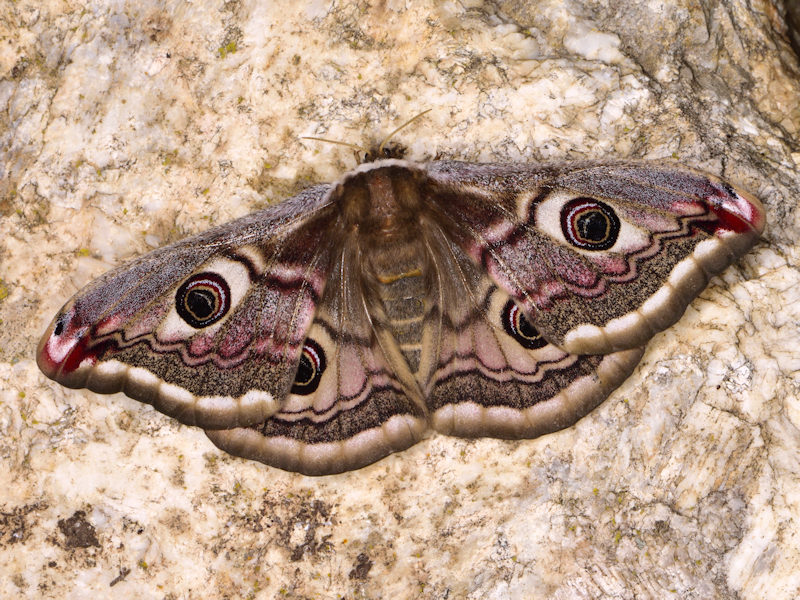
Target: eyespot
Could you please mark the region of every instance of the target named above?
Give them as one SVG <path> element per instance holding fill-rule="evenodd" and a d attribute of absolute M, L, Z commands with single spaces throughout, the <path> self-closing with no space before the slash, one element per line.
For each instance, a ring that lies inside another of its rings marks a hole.
<path fill-rule="evenodd" d="M 308 395 L 316 391 L 326 366 L 325 354 L 321 347 L 314 341 L 307 338 L 304 343 L 301 354 L 300 361 L 291 392 L 300 395 Z"/>
<path fill-rule="evenodd" d="M 570 200 L 562 207 L 560 216 L 562 232 L 567 241 L 578 248 L 589 250 L 605 250 L 611 248 L 617 240 L 620 230 L 620 221 L 613 209 L 606 204 L 595 199 L 586 197 L 581 197 Z"/>
<path fill-rule="evenodd" d="M 537 349 L 545 346 L 549 343 L 542 337 L 538 331 L 527 319 L 519 308 L 513 301 L 509 300 L 504 307 L 502 314 L 502 323 L 505 331 L 524 347 L 528 349 Z"/>
<path fill-rule="evenodd" d="M 176 309 L 180 317 L 191 326 L 198 329 L 206 327 L 218 321 L 228 312 L 231 302 L 231 296 L 229 287 L 225 280 L 215 273 L 206 272 L 192 276 L 179 287 L 176 293 Z"/>

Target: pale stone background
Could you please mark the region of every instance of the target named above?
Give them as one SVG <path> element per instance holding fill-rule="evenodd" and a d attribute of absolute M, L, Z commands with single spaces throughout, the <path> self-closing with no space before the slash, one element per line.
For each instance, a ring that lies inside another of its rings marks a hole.
<path fill-rule="evenodd" d="M 800 596 L 800 401 L 800 286 L 797 203 L 800 175 L 798 64 L 779 11 L 769 0 L 406 2 L 175 1 L 15 0 L 0 6 L 0 598 L 41 598 L 699 598 L 788 599 Z M 762 197 L 769 215 L 765 241 L 713 282 L 676 326 L 653 339 L 635 375 L 600 408 L 568 430 L 533 441 L 461 440 L 438 436 L 358 472 L 314 480 L 221 454 L 202 434 L 125 397 L 66 390 L 41 376 L 32 358 L 38 337 L 61 304 L 93 277 L 124 260 L 292 194 L 311 182 L 332 180 L 356 163 L 343 147 L 300 140 L 307 134 L 366 144 L 426 108 L 432 112 L 400 134 L 412 158 L 521 161 L 594 157 L 671 158 L 721 175 Z"/>

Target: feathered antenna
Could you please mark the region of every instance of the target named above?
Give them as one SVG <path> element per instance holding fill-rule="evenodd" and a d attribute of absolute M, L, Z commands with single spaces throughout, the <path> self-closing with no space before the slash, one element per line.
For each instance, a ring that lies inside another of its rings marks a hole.
<path fill-rule="evenodd" d="M 349 147 L 357 151 L 366 153 L 369 151 L 364 148 L 355 144 L 320 137 L 310 136 L 301 136 L 300 139 L 303 139 L 319 141 Z"/>
<path fill-rule="evenodd" d="M 388 135 L 384 139 L 381 143 L 378 148 L 377 154 L 380 155 L 382 154 L 386 145 L 392 137 L 400 131 L 414 122 L 432 110 L 433 109 L 428 109 L 418 114 L 398 127 Z"/>
<path fill-rule="evenodd" d="M 433 109 L 427 109 L 402 124 L 385 137 L 376 149 L 370 150 L 356 144 L 314 136 L 303 136 L 299 139 L 305 139 L 319 141 L 348 147 L 353 149 L 358 152 L 363 152 L 364 156 L 364 162 L 369 162 L 383 158 L 401 157 L 403 152 L 392 152 L 386 147 L 389 141 L 400 131 L 432 110 Z"/>

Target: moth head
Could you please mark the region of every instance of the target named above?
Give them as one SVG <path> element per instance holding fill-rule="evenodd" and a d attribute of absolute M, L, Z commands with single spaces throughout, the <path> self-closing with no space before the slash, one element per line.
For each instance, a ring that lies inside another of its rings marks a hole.
<path fill-rule="evenodd" d="M 383 144 L 374 146 L 365 150 L 362 163 L 367 163 L 385 159 L 403 159 L 407 153 L 407 148 L 399 143 L 392 143 L 384 146 Z"/>
<path fill-rule="evenodd" d="M 370 148 L 365 154 L 363 162 L 370 162 L 383 159 L 403 159 L 407 151 L 407 147 L 395 142 L 390 142 L 396 134 L 424 116 L 426 114 L 432 110 L 428 109 L 407 120 L 386 136 L 380 143 Z"/>

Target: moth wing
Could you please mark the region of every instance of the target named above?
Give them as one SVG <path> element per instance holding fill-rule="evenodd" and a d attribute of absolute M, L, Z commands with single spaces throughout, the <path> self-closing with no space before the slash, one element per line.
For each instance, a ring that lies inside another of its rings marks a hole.
<path fill-rule="evenodd" d="M 535 167 L 439 162 L 430 164 L 427 195 L 434 200 L 445 230 L 476 264 L 483 265 L 496 285 L 516 301 L 539 332 L 552 343 L 573 354 L 603 354 L 641 346 L 655 334 L 675 322 L 713 274 L 720 272 L 755 244 L 765 224 L 763 207 L 757 199 L 712 176 L 673 166 L 642 163 L 570 164 Z"/>
<path fill-rule="evenodd" d="M 416 384 L 395 343 L 381 324 L 374 321 L 362 283 L 362 266 L 356 244 L 347 244 L 330 273 L 326 294 L 318 307 L 305 347 L 308 370 L 302 367 L 293 390 L 280 410 L 262 422 L 248 427 L 205 431 L 212 442 L 226 452 L 286 470 L 311 475 L 326 475 L 360 468 L 412 445 L 421 439 L 428 428 L 427 415 Z"/>
<path fill-rule="evenodd" d="M 642 356 L 641 348 L 594 356 L 570 354 L 544 340 L 527 320 L 515 301 L 505 292 L 497 287 L 458 247 L 443 236 L 431 235 L 428 243 L 439 274 L 442 302 L 440 334 L 434 345 L 424 351 L 435 356 L 432 367 L 422 383 L 433 428 L 441 433 L 465 437 L 531 438 L 568 427 L 596 407 L 629 376 Z"/>
<path fill-rule="evenodd" d="M 324 288 L 336 242 L 329 225 L 337 216 L 327 197 L 329 186 L 312 187 L 290 200 L 155 251 L 110 271 L 76 294 L 54 318 L 38 345 L 37 361 L 44 374 L 69 388 L 85 387 L 99 393 L 123 392 L 190 426 L 229 427 L 260 422 L 279 409 L 295 378 L 303 343 Z"/>

